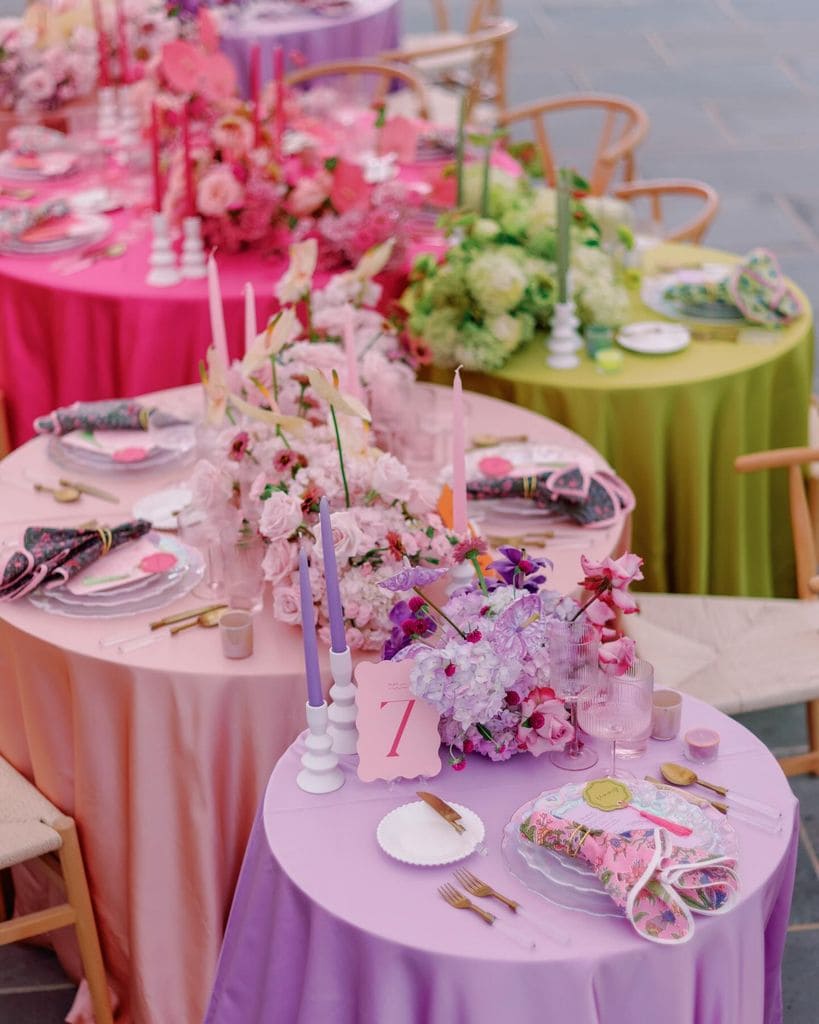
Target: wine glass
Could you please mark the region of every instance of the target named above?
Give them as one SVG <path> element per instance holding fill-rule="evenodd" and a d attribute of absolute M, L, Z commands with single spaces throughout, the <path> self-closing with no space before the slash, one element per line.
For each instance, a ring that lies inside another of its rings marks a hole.
<path fill-rule="evenodd" d="M 577 696 L 585 689 L 596 683 L 600 675 L 598 660 L 599 633 L 586 618 L 571 621 L 554 620 L 547 623 L 547 638 L 550 669 L 549 684 L 559 699 L 569 706 L 570 721 L 574 729 L 574 736 L 562 750 L 553 752 L 549 756 L 552 763 L 563 770 L 582 770 L 593 766 L 598 760 L 597 752 L 582 743 L 577 732 Z"/>
<path fill-rule="evenodd" d="M 652 712 L 652 692 L 636 683 L 614 677 L 605 678 L 583 690 L 577 700 L 577 719 L 582 728 L 590 735 L 611 741 L 611 764 L 609 774 L 610 779 L 618 777 L 615 759 L 617 740 L 633 740 L 643 734 L 650 724 Z"/>

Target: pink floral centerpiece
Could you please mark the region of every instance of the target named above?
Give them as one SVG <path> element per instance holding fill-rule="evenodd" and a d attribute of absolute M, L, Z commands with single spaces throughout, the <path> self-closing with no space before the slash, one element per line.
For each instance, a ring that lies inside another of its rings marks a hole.
<path fill-rule="evenodd" d="M 454 562 L 470 561 L 476 569 L 474 582 L 453 592 L 445 603 L 438 607 L 423 588 L 434 579 L 429 570 L 407 567 L 380 584 L 388 591 L 404 595 L 389 612 L 393 628 L 383 651 L 384 658 L 412 658 L 411 687 L 413 694 L 432 703 L 441 713 L 440 732 L 455 769 L 465 768 L 465 755 L 474 752 L 502 762 L 521 752 L 538 755 L 564 746 L 574 733 L 563 704 L 548 685 L 550 664 L 548 624 L 550 620 L 572 620 L 584 615 L 600 632 L 599 664 L 607 674 L 622 674 L 634 660 L 634 642 L 609 627 L 618 612 L 637 611 L 627 586 L 641 577 L 642 560 L 631 553 L 596 564 L 581 556 L 584 577 L 581 586 L 593 593 L 585 604 L 545 588 L 551 563 L 513 547 L 501 547 L 498 559 L 485 563 L 486 544 L 479 537 L 459 541 L 453 552 Z"/>

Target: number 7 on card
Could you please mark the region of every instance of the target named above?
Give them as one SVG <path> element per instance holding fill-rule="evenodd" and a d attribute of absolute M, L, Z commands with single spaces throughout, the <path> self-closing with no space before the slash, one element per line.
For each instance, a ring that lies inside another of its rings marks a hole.
<path fill-rule="evenodd" d="M 411 661 L 397 662 L 386 661 L 379 663 L 360 662 L 355 671 L 359 762 L 358 774 L 362 781 L 387 780 L 398 778 L 433 777 L 442 770 L 439 752 L 438 713 L 430 704 L 411 693 L 409 683 Z"/>

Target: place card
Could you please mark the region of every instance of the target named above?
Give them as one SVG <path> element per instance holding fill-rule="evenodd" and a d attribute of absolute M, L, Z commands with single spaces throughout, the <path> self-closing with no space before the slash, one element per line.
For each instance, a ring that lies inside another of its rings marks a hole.
<path fill-rule="evenodd" d="M 355 670 L 359 761 L 358 776 L 364 782 L 402 778 L 433 777 L 442 770 L 439 752 L 440 740 L 438 730 L 439 714 L 431 704 L 413 695 L 410 689 L 411 660 L 399 662 L 360 663 Z"/>

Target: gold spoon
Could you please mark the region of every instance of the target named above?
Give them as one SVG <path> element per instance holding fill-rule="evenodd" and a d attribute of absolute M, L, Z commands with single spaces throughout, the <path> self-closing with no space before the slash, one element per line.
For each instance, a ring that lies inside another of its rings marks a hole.
<path fill-rule="evenodd" d="M 211 628 L 217 626 L 225 608 L 219 608 L 201 614 L 192 621 L 179 625 L 175 626 L 170 629 L 170 634 L 174 635 L 195 626 L 200 626 L 204 628 Z"/>
<path fill-rule="evenodd" d="M 477 434 L 472 437 L 471 442 L 473 448 L 482 448 L 493 447 L 502 443 L 528 442 L 529 436 L 524 434 L 501 436 L 497 436 L 489 434 Z"/>
<path fill-rule="evenodd" d="M 81 496 L 80 490 L 72 486 L 62 486 L 55 488 L 38 483 L 34 483 L 34 487 L 35 491 L 48 493 L 52 494 L 55 500 L 60 503 L 70 503 L 79 500 Z"/>
<path fill-rule="evenodd" d="M 667 762 L 660 765 L 660 771 L 664 779 L 672 784 L 685 787 L 693 784 L 697 784 L 733 801 L 737 804 L 778 820 L 782 815 L 780 810 L 763 803 L 738 794 L 734 791 L 722 786 L 705 781 L 692 770 L 674 763 Z"/>

